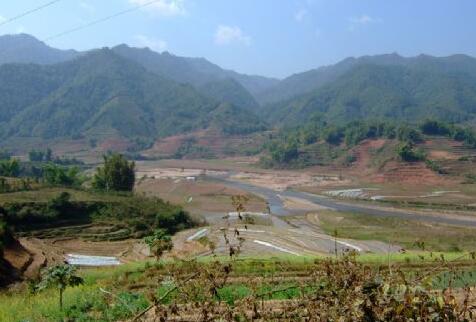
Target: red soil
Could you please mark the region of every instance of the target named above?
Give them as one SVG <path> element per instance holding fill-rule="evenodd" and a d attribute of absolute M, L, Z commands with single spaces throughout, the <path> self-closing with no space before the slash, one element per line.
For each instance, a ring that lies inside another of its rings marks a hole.
<path fill-rule="evenodd" d="M 424 162 L 419 162 L 407 163 L 395 161 L 389 161 L 379 173 L 373 176 L 372 181 L 376 183 L 381 183 L 398 182 L 419 185 L 443 185 L 452 183 L 452 180 L 439 175 L 427 167 Z"/>

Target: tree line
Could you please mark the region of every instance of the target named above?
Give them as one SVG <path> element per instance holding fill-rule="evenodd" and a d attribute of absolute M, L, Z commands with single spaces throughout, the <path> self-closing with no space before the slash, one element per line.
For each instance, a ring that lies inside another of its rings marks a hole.
<path fill-rule="evenodd" d="M 314 120 L 300 127 L 283 129 L 276 136 L 271 136 L 269 142 L 265 144 L 264 149 L 268 151 L 269 158 L 263 160 L 265 164 L 269 166 L 286 164 L 299 161 L 301 148 L 317 143 L 324 143 L 331 147 L 339 147 L 350 148 L 367 139 L 373 139 L 382 138 L 396 140 L 400 142 L 395 153 L 404 161 L 414 161 L 426 159 L 423 152 L 415 149 L 415 145 L 423 141 L 425 135 L 432 136 L 444 136 L 463 143 L 469 147 L 476 148 L 476 134 L 472 128 L 429 119 L 417 125 L 396 123 L 387 121 L 354 121 L 340 126 L 318 120 Z"/>

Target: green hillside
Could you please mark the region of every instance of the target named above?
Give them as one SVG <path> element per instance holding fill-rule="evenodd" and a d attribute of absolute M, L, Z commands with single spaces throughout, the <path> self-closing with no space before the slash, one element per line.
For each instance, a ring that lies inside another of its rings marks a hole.
<path fill-rule="evenodd" d="M 340 123 L 360 119 L 384 119 L 414 122 L 420 121 L 426 118 L 443 119 L 447 121 L 459 123 L 473 121 L 476 116 L 476 78 L 471 72 L 467 72 L 453 68 L 449 70 L 440 66 L 417 64 L 399 65 L 395 64 L 391 65 L 368 64 L 357 66 L 341 76 L 336 80 L 311 92 L 280 103 L 268 105 L 262 110 L 267 119 L 274 123 L 286 125 L 296 125 L 314 116 L 319 117 L 327 121 Z"/>
<path fill-rule="evenodd" d="M 24 63 L 47 64 L 53 64 L 70 60 L 78 56 L 80 53 L 73 50 L 63 50 L 52 48 L 30 35 L 26 34 L 18 34 L 14 35 L 4 35 L 0 36 L 0 65 L 8 63 Z"/>
<path fill-rule="evenodd" d="M 140 64 L 150 71 L 181 83 L 185 83 L 200 87 L 211 82 L 217 83 L 220 81 L 228 82 L 228 78 L 236 81 L 248 92 L 244 95 L 255 95 L 277 84 L 279 80 L 260 76 L 240 74 L 230 70 L 225 70 L 203 58 L 192 58 L 176 56 L 166 52 L 162 53 L 158 53 L 146 48 L 141 49 L 137 48 L 133 48 L 126 45 L 121 45 L 113 48 L 112 50 L 123 57 L 134 61 Z M 218 94 L 218 98 L 224 94 Z"/>
<path fill-rule="evenodd" d="M 51 66 L 19 65 L 5 65 L 0 68 L 0 94 L 10 99 L 1 108 L 9 113 L 2 114 L 4 138 L 13 136 L 53 138 L 83 135 L 94 136 L 105 132 L 128 138 L 139 137 L 151 138 L 171 135 L 208 127 L 218 122 L 210 115 L 220 115 L 221 106 L 219 102 L 202 95 L 189 85 L 182 85 L 147 71 L 143 67 L 116 54 L 107 48 L 88 53 L 73 61 Z M 250 113 L 239 108 L 235 108 L 224 116 L 239 120 Z"/>
<path fill-rule="evenodd" d="M 322 67 L 301 73 L 295 74 L 281 81 L 277 84 L 261 92 L 256 96 L 258 101 L 263 104 L 270 104 L 291 99 L 318 89 L 335 81 L 354 68 L 364 65 L 395 66 L 401 66 L 410 68 L 423 70 L 427 69 L 437 71 L 444 73 L 464 72 L 476 77 L 476 59 L 472 57 L 464 55 L 454 55 L 446 57 L 435 57 L 427 55 L 422 55 L 407 58 L 395 53 L 371 56 L 365 56 L 357 58 L 348 58 L 332 65 Z"/>
<path fill-rule="evenodd" d="M 205 95 L 218 100 L 222 102 L 227 102 L 232 104 L 238 107 L 246 109 L 252 111 L 258 111 L 259 105 L 251 94 L 237 81 L 231 78 L 219 80 L 209 82 L 198 87 L 197 88 L 200 92 Z"/>

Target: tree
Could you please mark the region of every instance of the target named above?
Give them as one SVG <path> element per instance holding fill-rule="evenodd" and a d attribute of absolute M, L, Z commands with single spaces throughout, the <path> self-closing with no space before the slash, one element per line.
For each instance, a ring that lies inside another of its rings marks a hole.
<path fill-rule="evenodd" d="M 8 160 L 10 159 L 12 155 L 9 151 L 5 150 L 0 150 L 0 160 Z"/>
<path fill-rule="evenodd" d="M 166 230 L 162 229 L 157 229 L 152 235 L 145 238 L 144 242 L 148 245 L 151 252 L 155 256 L 158 261 L 165 251 L 169 251 L 173 249 L 173 244 L 170 235 L 167 234 Z"/>
<path fill-rule="evenodd" d="M 57 287 L 59 291 L 59 301 L 60 309 L 63 310 L 63 295 L 66 288 L 70 286 L 73 287 L 81 285 L 84 283 L 83 279 L 80 277 L 75 275 L 77 268 L 71 265 L 57 265 L 47 269 L 42 273 L 42 277 L 41 281 L 38 286 L 38 290 L 43 290 L 50 287 Z"/>
<path fill-rule="evenodd" d="M 20 173 L 20 162 L 16 159 L 12 159 L 10 160 L 4 160 L 0 161 L 0 176 L 11 177 L 18 177 Z"/>
<path fill-rule="evenodd" d="M 29 152 L 29 160 L 33 162 L 40 162 L 44 160 L 44 152 L 40 151 L 33 150 Z"/>
<path fill-rule="evenodd" d="M 418 130 L 412 128 L 406 125 L 403 125 L 398 128 L 397 133 L 397 139 L 403 142 L 407 142 L 412 144 L 414 143 L 418 143 L 423 141 L 421 134 Z"/>
<path fill-rule="evenodd" d="M 53 185 L 72 186 L 77 186 L 81 185 L 82 181 L 80 177 L 80 170 L 76 167 L 72 167 L 68 168 L 59 166 L 52 164 L 48 164 L 43 167 L 43 177 L 45 181 L 49 184 Z"/>
<path fill-rule="evenodd" d="M 95 189 L 107 191 L 132 191 L 135 183 L 135 162 L 128 162 L 121 154 L 113 154 L 108 156 L 104 156 L 104 166 L 99 168 L 98 168 L 93 180 L 93 186 Z"/>
<path fill-rule="evenodd" d="M 51 149 L 49 148 L 48 148 L 45 153 L 45 161 L 49 162 L 53 160 L 53 153 Z"/>
<path fill-rule="evenodd" d="M 419 150 L 415 151 L 413 145 L 410 143 L 401 143 L 397 148 L 397 153 L 400 158 L 404 161 L 409 162 L 413 162 L 420 161 L 424 160 L 426 156 L 425 156 L 424 152 Z"/>

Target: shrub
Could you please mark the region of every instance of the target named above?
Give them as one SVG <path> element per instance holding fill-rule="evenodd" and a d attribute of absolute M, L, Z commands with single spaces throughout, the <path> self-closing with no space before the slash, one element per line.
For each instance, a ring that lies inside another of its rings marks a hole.
<path fill-rule="evenodd" d="M 400 126 L 397 130 L 397 137 L 399 141 L 410 143 L 418 143 L 423 141 L 423 139 L 420 132 L 419 131 L 408 126 Z"/>
<path fill-rule="evenodd" d="M 59 166 L 51 163 L 44 166 L 42 171 L 45 182 L 51 185 L 69 186 L 80 186 L 84 180 L 80 176 L 79 168 L 75 167 L 65 167 Z"/>
<path fill-rule="evenodd" d="M 420 127 L 423 133 L 429 135 L 449 135 L 451 132 L 451 126 L 445 123 L 433 120 L 427 120 L 421 124 Z"/>
<path fill-rule="evenodd" d="M 397 154 L 401 159 L 402 160 L 408 162 L 413 162 L 425 160 L 426 156 L 423 151 L 419 150 L 415 150 L 412 144 L 408 143 L 401 143 L 397 148 Z"/>
<path fill-rule="evenodd" d="M 1 160 L 0 163 L 0 176 L 11 177 L 18 177 L 20 173 L 20 162 L 16 159 L 9 159 L 7 160 Z"/>
<path fill-rule="evenodd" d="M 96 173 L 93 180 L 93 186 L 95 189 L 107 191 L 132 191 L 135 183 L 135 162 L 128 162 L 121 154 L 113 154 L 108 156 L 104 156 L 104 166 L 97 169 Z"/>

